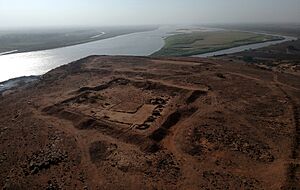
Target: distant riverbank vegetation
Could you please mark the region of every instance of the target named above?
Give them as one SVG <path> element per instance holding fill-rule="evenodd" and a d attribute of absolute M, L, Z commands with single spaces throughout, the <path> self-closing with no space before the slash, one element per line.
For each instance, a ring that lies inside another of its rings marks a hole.
<path fill-rule="evenodd" d="M 91 28 L 83 28 L 61 29 L 45 29 L 33 30 L 33 29 L 20 31 L 14 30 L 0 31 L 0 54 L 4 52 L 10 53 L 25 52 L 58 48 L 90 42 L 109 38 L 117 36 L 122 35 L 138 32 L 148 31 L 153 30 L 157 28 L 156 26 L 141 26 L 137 27 L 130 26 L 126 27 L 124 26 L 122 27 L 113 27 Z"/>
<path fill-rule="evenodd" d="M 165 40 L 165 46 L 161 49 L 153 54 L 153 56 L 189 56 L 202 54 L 221 50 L 235 47 L 263 42 L 278 40 L 282 40 L 282 37 L 247 32 L 233 31 L 225 31 L 211 31 L 207 32 L 195 31 L 184 33 L 177 34 L 169 36 Z"/>

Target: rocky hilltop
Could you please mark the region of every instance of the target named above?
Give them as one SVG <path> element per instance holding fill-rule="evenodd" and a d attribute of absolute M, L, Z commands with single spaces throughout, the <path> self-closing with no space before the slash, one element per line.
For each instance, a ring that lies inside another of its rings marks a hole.
<path fill-rule="evenodd" d="M 0 99 L 0 186 L 4 189 L 159 189 L 299 189 L 300 168 L 299 163 L 300 81 L 297 75 L 276 72 L 251 65 L 222 60 L 191 58 L 160 58 L 109 56 L 91 56 L 55 69 L 40 77 L 39 81 L 4 93 Z"/>

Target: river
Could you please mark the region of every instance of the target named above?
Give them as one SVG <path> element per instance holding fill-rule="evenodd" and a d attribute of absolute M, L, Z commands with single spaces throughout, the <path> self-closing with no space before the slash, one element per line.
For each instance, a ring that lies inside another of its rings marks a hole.
<path fill-rule="evenodd" d="M 9 54 L 0 56 L 0 82 L 13 78 L 24 76 L 37 75 L 43 74 L 50 70 L 62 65 L 63 65 L 90 55 L 124 55 L 143 56 L 150 55 L 164 46 L 164 37 L 168 36 L 172 32 L 176 31 L 179 27 L 165 26 L 152 31 L 133 33 L 88 43 L 65 47 L 54 49 L 39 51 L 21 53 Z"/>
<path fill-rule="evenodd" d="M 36 75 L 40 75 L 45 73 L 52 69 L 90 55 L 122 55 L 145 56 L 150 55 L 160 49 L 164 46 L 164 37 L 170 35 L 181 27 L 169 26 L 164 26 L 152 31 L 142 32 L 129 34 L 92 42 L 88 43 L 54 49 L 48 50 L 20 53 L 9 54 L 0 56 L 0 82 L 13 78 L 24 76 Z M 294 40 L 294 38 L 289 37 L 285 37 L 285 39 L 280 41 L 267 42 L 243 46 L 206 54 L 200 55 L 198 57 L 205 57 L 223 54 L 239 52 L 245 50 L 258 48 L 280 43 L 287 41 Z"/>
<path fill-rule="evenodd" d="M 270 45 L 274 45 L 290 41 L 295 40 L 297 40 L 297 38 L 288 36 L 279 36 L 284 38 L 283 40 L 279 40 L 273 41 L 264 42 L 253 44 L 240 46 L 232 48 L 221 50 L 213 52 L 198 55 L 192 56 L 195 57 L 209 57 L 218 56 L 226 54 L 231 54 L 240 52 L 252 49 L 257 49 L 270 46 Z"/>

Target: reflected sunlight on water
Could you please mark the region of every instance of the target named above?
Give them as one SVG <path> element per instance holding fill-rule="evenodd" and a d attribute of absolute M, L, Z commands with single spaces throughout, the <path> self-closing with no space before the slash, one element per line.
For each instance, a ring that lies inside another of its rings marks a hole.
<path fill-rule="evenodd" d="M 17 77 L 21 76 L 38 75 L 42 74 L 50 70 L 50 67 L 46 65 L 50 65 L 50 61 L 53 56 L 49 54 L 42 52 L 33 52 L 31 53 L 24 53 L 12 54 L 1 56 L 0 57 L 0 63 L 1 67 L 0 74 L 0 81 L 3 81 L 8 79 Z"/>
<path fill-rule="evenodd" d="M 0 56 L 0 82 L 6 80 L 22 76 L 37 75 L 44 74 L 44 73 L 61 65 L 66 64 L 84 57 L 91 55 L 133 55 L 142 56 L 149 55 L 158 50 L 164 45 L 163 37 L 164 37 L 171 31 L 177 30 L 175 27 L 162 27 L 153 31 L 134 33 L 115 37 L 98 41 L 66 47 L 49 50 L 5 55 Z"/>
<path fill-rule="evenodd" d="M 23 53 L 19 53 L 4 55 L 0 55 L 0 82 L 13 78 L 24 76 L 37 75 L 43 74 L 50 70 L 62 65 L 63 65 L 90 55 L 122 55 L 145 56 L 149 55 L 162 48 L 164 44 L 164 38 L 181 27 L 182 26 L 163 26 L 158 29 L 151 31 L 128 34 L 98 41 L 72 46 L 48 50 Z M 249 48 L 249 46 L 242 46 L 244 47 L 239 47 L 232 50 L 223 50 L 218 52 L 201 55 L 199 57 L 212 56 L 218 54 L 234 52 L 241 51 Z M 254 47 L 263 47 L 263 43 L 258 45 L 250 45 Z M 279 42 L 271 42 L 275 44 Z M 193 28 L 191 25 L 189 28 Z"/>

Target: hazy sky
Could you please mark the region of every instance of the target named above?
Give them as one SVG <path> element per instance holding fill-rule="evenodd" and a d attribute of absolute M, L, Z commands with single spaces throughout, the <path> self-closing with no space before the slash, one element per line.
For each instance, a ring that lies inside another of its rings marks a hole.
<path fill-rule="evenodd" d="M 64 25 L 68 26 L 77 25 L 91 25 L 128 25 L 169 24 L 220 23 L 232 23 L 241 22 L 245 23 L 254 22 L 300 22 L 300 0 L 0 0 L 0 27 L 49 26 Z"/>

